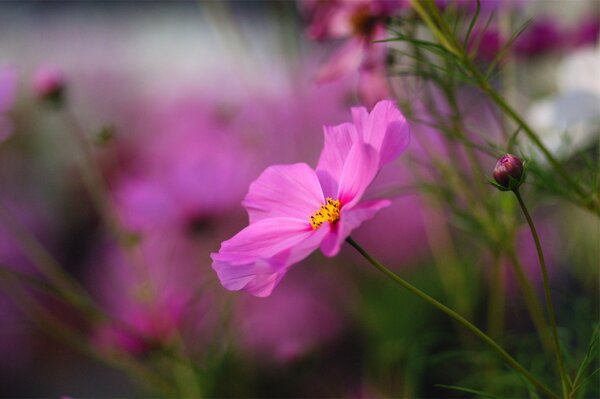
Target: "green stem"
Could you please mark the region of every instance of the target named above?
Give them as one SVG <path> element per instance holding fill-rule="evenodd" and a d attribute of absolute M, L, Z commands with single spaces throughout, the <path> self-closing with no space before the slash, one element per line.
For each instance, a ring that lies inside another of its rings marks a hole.
<path fill-rule="evenodd" d="M 500 255 L 497 253 L 493 255 L 494 259 L 492 272 L 491 289 L 489 294 L 488 313 L 488 333 L 499 342 L 502 342 L 502 334 L 504 323 L 504 318 L 505 310 L 503 297 L 504 293 L 504 275 Z"/>
<path fill-rule="evenodd" d="M 97 308 L 83 287 L 68 274 L 60 264 L 18 220 L 0 202 L 0 222 L 7 230 L 19 248 L 31 262 L 38 271 L 51 282 L 62 295 L 66 302 L 83 311 L 88 315 L 93 316 L 97 314 Z"/>
<path fill-rule="evenodd" d="M 392 280 L 418 297 L 422 299 L 464 326 L 476 335 L 492 349 L 502 357 L 506 363 L 516 371 L 523 375 L 527 380 L 538 388 L 542 392 L 549 397 L 556 399 L 560 398 L 531 374 L 492 339 L 478 328 L 459 314 L 412 285 L 390 270 L 373 258 L 349 236 L 346 241 L 353 247 L 372 265 Z"/>
<path fill-rule="evenodd" d="M 522 265 L 518 259 L 513 248 L 508 251 L 509 264 L 512 267 L 524 298 L 525 303 L 527 307 L 533 324 L 539 336 L 542 345 L 545 351 L 550 355 L 554 352 L 553 343 L 549 341 L 549 337 L 545 334 L 548 328 L 541 304 L 536 296 L 534 291 L 526 276 Z"/>
<path fill-rule="evenodd" d="M 560 375 L 564 398 L 568 398 L 568 391 L 569 389 L 566 374 L 559 342 L 554 312 L 549 285 L 547 270 L 539 238 L 532 219 L 522 198 L 518 189 L 513 191 L 517 199 L 526 219 L 531 231 L 535 244 L 539 260 L 542 275 L 546 305 L 552 332 L 558 369 Z"/>
<path fill-rule="evenodd" d="M 600 215 L 600 198 L 596 196 L 590 196 L 570 175 L 546 147 L 535 132 L 524 120 L 492 87 L 469 57 L 465 49 L 457 39 L 432 0 L 412 0 L 413 7 L 443 47 L 450 53 L 455 56 L 457 61 L 465 68 L 475 81 L 476 85 L 504 112 L 521 128 L 525 134 L 543 154 L 553 168 L 580 198 L 579 204 L 584 207 Z"/>

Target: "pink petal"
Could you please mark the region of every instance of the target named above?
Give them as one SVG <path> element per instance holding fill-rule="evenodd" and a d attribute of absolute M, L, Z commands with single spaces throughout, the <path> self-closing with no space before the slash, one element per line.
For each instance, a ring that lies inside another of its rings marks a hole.
<path fill-rule="evenodd" d="M 340 200 L 341 206 L 352 206 L 358 202 L 366 189 L 372 181 L 377 173 L 378 169 L 378 157 L 376 152 L 370 145 L 356 142 L 352 147 L 346 159 L 339 181 L 338 193 L 337 198 Z"/>
<path fill-rule="evenodd" d="M 324 146 L 320 156 L 316 171 L 323 188 L 323 192 L 326 197 L 333 197 L 337 195 L 339 178 L 342 174 L 343 168 L 351 148 L 357 137 L 357 132 L 355 126 L 349 123 L 346 123 L 335 126 L 324 126 Z"/>
<path fill-rule="evenodd" d="M 368 119 L 369 113 L 365 107 L 352 107 L 351 110 L 354 125 L 359 133 L 361 138 L 363 137 L 363 131 Z"/>
<path fill-rule="evenodd" d="M 374 200 L 363 202 L 351 208 L 343 208 L 341 211 L 340 219 L 335 225 L 331 226 L 330 234 L 326 236 L 321 245 L 321 250 L 325 256 L 336 256 L 340 249 L 342 244 L 346 238 L 350 236 L 351 232 L 358 227 L 365 221 L 373 218 L 378 211 L 390 205 L 392 201 L 386 200 Z"/>
<path fill-rule="evenodd" d="M 323 83 L 335 80 L 351 73 L 357 70 L 361 62 L 363 55 L 364 45 L 363 41 L 357 38 L 351 38 L 335 52 L 334 52 L 329 60 L 319 71 L 316 79 L 318 83 Z"/>
<path fill-rule="evenodd" d="M 404 151 L 409 144 L 410 136 L 410 131 L 407 121 L 398 109 L 393 101 L 385 100 L 377 103 L 365 120 L 363 111 L 353 112 L 353 116 L 360 119 L 360 125 L 359 134 L 362 134 L 363 140 L 374 147 L 379 154 L 380 162 L 380 166 L 390 162 Z"/>
<path fill-rule="evenodd" d="M 260 258 L 264 259 L 272 257 L 281 252 L 289 249 L 310 237 L 314 232 L 308 221 L 308 215 L 305 219 L 301 219 L 286 217 L 280 217 L 263 219 L 251 224 L 230 239 L 222 243 L 219 252 L 211 255 L 213 260 L 233 263 L 238 264 L 253 262 Z"/>
<path fill-rule="evenodd" d="M 226 257 L 222 257 L 217 254 L 213 254 L 213 268 L 217 273 L 222 284 L 226 289 L 235 291 L 240 290 L 244 290 L 255 296 L 264 297 L 270 295 L 273 290 L 281 280 L 289 268 L 306 257 L 318 247 L 327 233 L 326 229 L 313 230 L 306 236 L 304 240 L 291 247 L 287 248 L 271 257 L 264 259 L 257 259 L 253 261 L 238 263 L 230 261 L 223 261 Z"/>
<path fill-rule="evenodd" d="M 267 260 L 259 260 L 253 263 L 237 265 L 226 262 L 215 261 L 212 268 L 216 271 L 221 283 L 226 290 L 235 291 L 244 290 L 255 296 L 264 297 L 268 296 L 279 282 L 287 270 L 281 265 L 275 263 L 271 263 Z"/>
<path fill-rule="evenodd" d="M 249 191 L 242 204 L 249 213 L 250 224 L 266 218 L 281 217 L 291 217 L 307 221 L 312 213 L 316 211 L 324 201 L 323 194 L 319 180 L 314 170 L 304 163 L 289 165 L 277 165 L 269 167 L 250 185 Z"/>

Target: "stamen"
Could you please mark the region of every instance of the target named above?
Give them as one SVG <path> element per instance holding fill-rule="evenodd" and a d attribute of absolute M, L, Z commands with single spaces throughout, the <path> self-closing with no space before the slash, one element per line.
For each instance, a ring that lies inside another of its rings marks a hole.
<path fill-rule="evenodd" d="M 333 223 L 339 220 L 339 214 L 340 204 L 339 200 L 334 200 L 328 196 L 326 199 L 326 203 L 322 205 L 316 212 L 311 215 L 309 220 L 311 225 L 313 229 L 319 228 L 322 223 L 326 221 Z"/>

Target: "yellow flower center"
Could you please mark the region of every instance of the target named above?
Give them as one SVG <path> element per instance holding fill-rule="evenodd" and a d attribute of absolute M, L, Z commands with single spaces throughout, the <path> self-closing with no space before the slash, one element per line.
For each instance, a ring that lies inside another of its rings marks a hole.
<path fill-rule="evenodd" d="M 328 196 L 326 199 L 326 203 L 322 205 L 317 211 L 310 216 L 310 223 L 313 229 L 319 228 L 322 223 L 326 221 L 333 223 L 339 220 L 339 216 L 340 204 L 339 200 L 334 200 Z"/>

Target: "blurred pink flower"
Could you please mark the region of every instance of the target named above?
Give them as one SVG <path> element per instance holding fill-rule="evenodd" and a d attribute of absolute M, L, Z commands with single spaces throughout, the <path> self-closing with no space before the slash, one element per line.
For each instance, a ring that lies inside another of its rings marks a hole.
<path fill-rule="evenodd" d="M 592 46 L 597 45 L 600 39 L 600 16 L 596 15 L 591 17 L 588 17 L 583 20 L 572 30 L 570 44 L 574 47 Z"/>
<path fill-rule="evenodd" d="M 516 56 L 523 58 L 537 57 L 554 53 L 558 53 L 563 50 L 566 43 L 567 36 L 559 29 L 558 22 L 549 18 L 540 18 L 533 21 L 533 23 L 525 29 L 518 38 L 514 41 L 513 50 Z"/>
<path fill-rule="evenodd" d="M 489 62 L 494 61 L 503 45 L 505 44 L 505 40 L 499 31 L 493 27 L 487 27 L 486 29 L 482 30 L 475 28 L 472 33 L 467 44 L 467 50 L 474 53 L 476 58 Z"/>
<path fill-rule="evenodd" d="M 316 40 L 347 38 L 346 42 L 332 55 L 330 59 L 318 72 L 317 82 L 326 82 L 335 80 L 359 70 L 359 94 L 366 105 L 371 106 L 378 101 L 388 97 L 388 91 L 385 79 L 385 63 L 387 52 L 384 43 L 372 43 L 376 41 L 385 39 L 385 19 L 393 12 L 404 5 L 405 1 L 397 0 L 378 0 L 330 1 L 302 1 L 300 5 L 311 19 L 311 23 L 307 31 L 309 37 Z"/>
<path fill-rule="evenodd" d="M 50 65 L 43 65 L 38 68 L 33 75 L 31 84 L 34 95 L 39 99 L 56 99 L 62 95 L 64 91 L 66 82 L 63 72 L 57 67 Z"/>
<path fill-rule="evenodd" d="M 129 142 L 124 143 L 124 156 L 127 167 L 117 172 L 112 185 L 112 190 L 118 214 L 126 227 L 140 233 L 163 231 L 182 232 L 197 223 L 207 222 L 215 216 L 222 215 L 239 203 L 252 174 L 256 172 L 253 162 L 254 154 L 245 147 L 238 128 L 229 126 L 227 109 L 217 114 L 218 108 L 211 101 L 183 96 L 173 100 L 165 100 L 140 107 L 143 117 L 134 117 L 135 125 L 130 128 L 133 134 Z"/>
<path fill-rule="evenodd" d="M 13 133 L 13 127 L 12 123 L 6 115 L 6 113 L 13 104 L 16 96 L 17 82 L 17 74 L 15 69 L 11 67 L 1 67 L 0 70 L 0 142 L 8 138 Z"/>
<path fill-rule="evenodd" d="M 352 109 L 353 123 L 324 127 L 325 143 L 316 170 L 303 163 L 288 165 L 277 165 L 267 168 L 251 186 L 243 203 L 249 215 L 250 225 L 229 240 L 223 242 L 219 252 L 212 254 L 213 266 L 225 288 L 232 290 L 244 290 L 256 296 L 268 296 L 286 273 L 290 266 L 302 260 L 319 247 L 326 256 L 334 256 L 339 252 L 342 242 L 363 222 L 371 218 L 381 209 L 390 205 L 390 200 L 384 199 L 363 201 L 362 197 L 381 167 L 395 159 L 407 147 L 409 139 L 409 128 L 405 119 L 392 101 L 380 101 L 369 114 L 363 107 Z"/>
<path fill-rule="evenodd" d="M 327 285 L 326 281 L 319 279 L 318 269 L 303 268 L 287 278 L 283 284 L 285 289 L 280 289 L 268 298 L 263 299 L 247 296 L 237 305 L 235 316 L 240 345 L 245 352 L 276 363 L 287 363 L 303 357 L 325 345 L 330 343 L 343 332 L 344 323 L 343 312 L 340 311 L 341 305 L 331 293 L 337 291 L 332 287 Z M 313 282 L 306 285 L 307 279 Z"/>
<path fill-rule="evenodd" d="M 209 333 L 207 311 L 209 296 L 199 288 L 207 280 L 201 277 L 207 272 L 197 261 L 203 254 L 197 243 L 193 243 L 185 237 L 171 232 L 171 234 L 146 236 L 130 256 L 126 256 L 121 249 L 110 246 L 99 249 L 91 269 L 90 282 L 94 294 L 112 317 L 113 321 L 99 326 L 93 335 L 92 340 L 99 348 L 109 351 L 121 350 L 134 354 L 142 354 L 155 346 L 167 344 L 177 335 L 187 334 L 194 337 L 194 343 L 201 341 L 199 330 Z"/>

